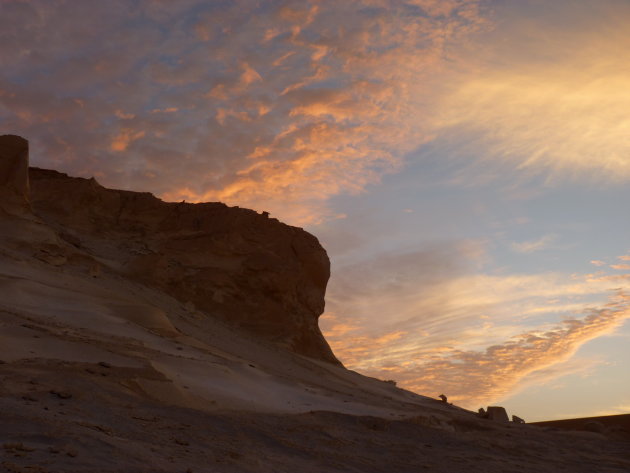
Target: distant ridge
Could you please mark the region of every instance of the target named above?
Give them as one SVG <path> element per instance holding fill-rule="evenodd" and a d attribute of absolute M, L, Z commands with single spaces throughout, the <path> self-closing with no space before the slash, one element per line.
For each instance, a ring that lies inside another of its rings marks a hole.
<path fill-rule="evenodd" d="M 535 422 L 529 424 L 545 427 L 553 427 L 561 430 L 584 431 L 596 431 L 603 430 L 599 433 L 613 433 L 630 439 L 630 414 L 623 414 L 619 415 L 614 415 L 556 420 L 549 421 Z"/>

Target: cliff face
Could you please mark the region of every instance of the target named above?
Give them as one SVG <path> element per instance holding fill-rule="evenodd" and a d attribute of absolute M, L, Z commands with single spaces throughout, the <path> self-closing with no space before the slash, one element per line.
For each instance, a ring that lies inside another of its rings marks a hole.
<path fill-rule="evenodd" d="M 316 238 L 301 229 L 289 226 L 248 209 L 232 208 L 220 203 L 189 204 L 163 202 L 150 194 L 107 189 L 92 179 L 74 178 L 55 171 L 30 168 L 30 204 L 34 215 L 57 232 L 67 246 L 96 260 L 99 266 L 166 292 L 190 308 L 220 318 L 250 333 L 302 355 L 339 364 L 319 330 L 317 322 L 324 309 L 324 295 L 330 272 L 328 256 Z M 0 183 L 7 192 L 28 203 L 27 155 L 27 142 L 21 138 L 2 136 L 0 140 Z"/>

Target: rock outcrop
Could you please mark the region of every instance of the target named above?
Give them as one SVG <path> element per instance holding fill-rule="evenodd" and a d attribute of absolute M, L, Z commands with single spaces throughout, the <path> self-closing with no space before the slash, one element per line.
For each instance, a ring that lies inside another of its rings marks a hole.
<path fill-rule="evenodd" d="M 486 418 L 494 421 L 501 422 L 510 422 L 506 411 L 504 407 L 498 406 L 488 406 L 486 413 Z"/>
<path fill-rule="evenodd" d="M 318 317 L 323 313 L 325 291 L 330 272 L 328 257 L 316 238 L 301 229 L 289 226 L 247 209 L 231 208 L 221 203 L 166 203 L 147 193 L 106 189 L 93 179 L 74 178 L 58 172 L 33 168 L 30 172 L 31 182 L 31 203 L 36 214 L 51 225 L 57 225 L 65 238 L 78 247 L 87 248 L 107 266 L 172 295 L 183 303 L 201 310 L 300 354 L 339 364 L 317 326 Z"/>
<path fill-rule="evenodd" d="M 332 363 L 339 364 L 319 329 L 318 320 L 324 309 L 324 295 L 330 272 L 329 258 L 316 238 L 301 229 L 289 226 L 252 210 L 229 207 L 221 203 L 188 204 L 164 202 L 147 193 L 106 189 L 93 179 L 74 178 L 55 171 L 32 168 L 28 172 L 28 141 L 16 136 L 4 136 L 0 141 L 0 184 L 5 212 L 19 206 L 28 210 L 29 202 L 36 220 L 55 230 L 66 250 L 56 248 L 48 249 L 47 259 L 54 257 L 57 265 L 72 257 L 70 253 L 82 254 L 94 259 L 97 270 L 101 267 L 158 289 L 176 298 L 192 311 L 219 318 L 264 340 L 270 341 L 296 353 Z"/>
<path fill-rule="evenodd" d="M 14 135 L 2 135 L 0 138 L 0 209 L 6 213 L 13 214 L 17 212 L 20 213 L 28 208 L 29 186 L 28 182 L 29 154 L 28 141 L 21 137 Z"/>

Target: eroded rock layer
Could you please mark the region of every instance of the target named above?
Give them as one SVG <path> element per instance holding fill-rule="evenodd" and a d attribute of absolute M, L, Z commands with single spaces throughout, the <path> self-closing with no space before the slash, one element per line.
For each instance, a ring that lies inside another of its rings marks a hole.
<path fill-rule="evenodd" d="M 334 363 L 338 363 L 318 327 L 318 317 L 323 313 L 325 289 L 330 273 L 330 264 L 326 253 L 315 237 L 304 231 L 247 209 L 229 207 L 221 203 L 166 203 L 147 193 L 105 189 L 93 179 L 76 178 L 54 171 L 30 168 L 31 202 L 34 213 L 51 225 L 59 227 L 62 236 L 79 248 L 85 248 L 107 265 L 148 285 L 161 289 L 184 303 L 216 316 L 300 354 Z"/>
<path fill-rule="evenodd" d="M 95 259 L 94 272 L 102 267 L 166 292 L 194 310 L 217 317 L 266 340 L 271 341 L 296 353 L 332 363 L 339 364 L 319 330 L 318 319 L 324 309 L 324 295 L 330 272 L 329 258 L 316 238 L 301 229 L 289 226 L 248 209 L 232 208 L 220 203 L 166 203 L 147 193 L 105 189 L 93 179 L 74 178 L 58 172 L 28 167 L 28 142 L 19 136 L 5 135 L 0 138 L 0 183 L 3 212 L 10 215 L 30 214 L 30 228 L 52 228 L 62 241 L 61 246 L 55 244 L 56 237 L 47 236 L 52 245 L 46 258 L 61 265 L 72 252 Z"/>

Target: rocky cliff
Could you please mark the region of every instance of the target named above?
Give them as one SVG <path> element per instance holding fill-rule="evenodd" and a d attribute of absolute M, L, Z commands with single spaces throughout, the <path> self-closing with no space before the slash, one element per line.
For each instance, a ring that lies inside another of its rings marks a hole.
<path fill-rule="evenodd" d="M 10 213 L 29 204 L 35 217 L 56 231 L 63 243 L 53 255 L 63 262 L 69 252 L 83 254 L 95 260 L 92 272 L 103 270 L 112 271 L 158 289 L 174 297 L 191 309 L 218 318 L 296 353 L 332 363 L 339 364 L 318 328 L 318 318 L 324 310 L 324 295 L 331 268 L 327 255 L 315 237 L 306 232 L 250 210 L 217 203 L 192 204 L 163 202 L 150 194 L 103 188 L 96 180 L 71 177 L 55 171 L 31 168 L 28 174 L 28 143 L 20 137 L 5 135 L 0 138 L 0 183 L 5 210 Z"/>

